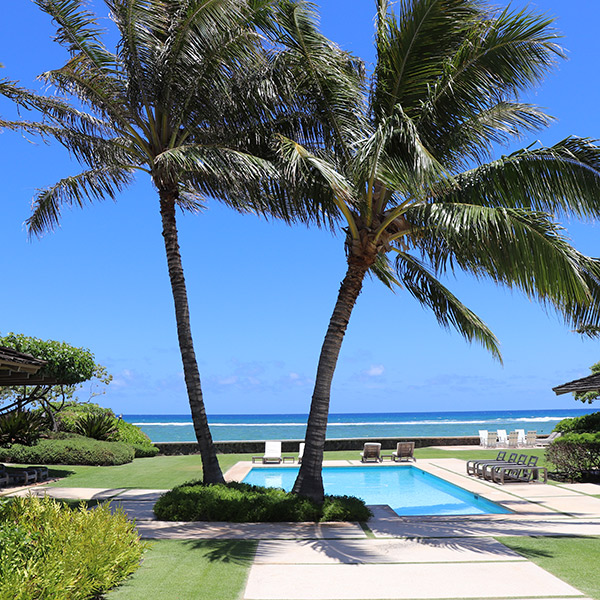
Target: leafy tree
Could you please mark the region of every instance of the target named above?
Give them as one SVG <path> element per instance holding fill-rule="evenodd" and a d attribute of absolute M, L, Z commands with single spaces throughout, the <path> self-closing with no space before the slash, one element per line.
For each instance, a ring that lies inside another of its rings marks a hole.
<path fill-rule="evenodd" d="M 600 395 L 600 390 L 595 391 L 581 392 L 574 392 L 573 395 L 574 398 L 584 403 L 592 404 Z M 590 367 L 592 374 L 600 374 L 600 361 Z"/>
<path fill-rule="evenodd" d="M 321 350 L 306 434 L 306 448 L 294 492 L 322 502 L 323 498 L 321 471 L 332 380 L 346 328 L 366 275 L 373 274 L 390 288 L 401 287 L 431 311 L 442 326 L 454 328 L 469 341 L 478 341 L 500 360 L 498 341 L 486 325 L 442 284 L 437 276 L 460 270 L 523 291 L 527 296 L 555 309 L 574 325 L 598 324 L 599 264 L 571 247 L 554 215 L 569 214 L 587 218 L 599 213 L 600 151 L 590 140 L 570 137 L 550 147 L 536 145 L 491 160 L 495 147 L 546 126 L 552 119 L 539 108 L 519 100 L 520 95 L 538 84 L 563 54 L 550 19 L 529 12 L 495 8 L 478 0 L 412 0 L 399 3 L 397 15 L 386 0 L 378 0 L 376 26 L 377 61 L 371 79 L 359 81 L 351 73 L 336 86 L 323 85 L 322 98 L 336 138 L 332 147 L 313 151 L 291 138 L 281 137 L 279 151 L 299 189 L 336 205 L 344 230 L 348 266 Z M 316 87 L 327 78 L 327 45 L 319 43 L 314 24 L 307 16 L 300 47 Z M 391 317 L 377 314 L 380 323 Z"/>
<path fill-rule="evenodd" d="M 81 174 L 65 178 L 38 193 L 27 226 L 33 236 L 58 225 L 61 208 L 114 197 L 133 181 L 134 172 L 146 172 L 157 190 L 167 262 L 175 309 L 178 339 L 193 422 L 202 458 L 204 482 L 213 483 L 223 481 L 206 416 L 199 373 L 193 345 L 186 287 L 178 240 L 176 210 L 197 211 L 209 195 L 241 211 L 267 213 L 290 220 L 305 217 L 280 201 L 282 185 L 271 163 L 258 157 L 268 155 L 267 135 L 282 103 L 286 61 L 263 49 L 254 28 L 258 24 L 273 37 L 278 29 L 269 18 L 273 0 L 104 0 L 120 36 L 115 53 L 107 49 L 93 14 L 84 8 L 83 0 L 34 0 L 57 23 L 56 41 L 67 49 L 71 59 L 62 67 L 43 74 L 40 78 L 65 96 L 43 96 L 17 88 L 13 82 L 0 82 L 0 92 L 22 106 L 43 112 L 45 123 L 0 122 L 0 126 L 55 137 L 87 168 Z M 298 130 L 291 122 L 302 123 L 306 135 L 313 135 L 306 126 L 308 111 L 298 106 L 298 115 L 281 127 L 289 133 Z"/>
<path fill-rule="evenodd" d="M 10 348 L 48 362 L 36 373 L 58 384 L 27 386 L 13 386 L 0 388 L 0 412 L 7 413 L 14 409 L 21 410 L 28 404 L 40 405 L 49 418 L 55 429 L 56 421 L 56 413 L 61 410 L 67 400 L 71 399 L 82 384 L 96 378 L 98 382 L 107 385 L 112 378 L 103 366 L 95 363 L 94 356 L 89 350 L 72 346 L 64 342 L 45 340 L 20 334 L 10 333 L 0 338 L 0 346 Z"/>

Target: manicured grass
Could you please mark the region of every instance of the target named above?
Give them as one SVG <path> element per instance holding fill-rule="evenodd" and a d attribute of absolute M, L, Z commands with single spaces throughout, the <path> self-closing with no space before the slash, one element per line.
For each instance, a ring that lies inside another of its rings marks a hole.
<path fill-rule="evenodd" d="M 558 538 L 548 537 L 499 537 L 499 541 L 584 593 L 595 600 L 600 600 L 600 554 L 600 538 L 596 537 L 575 538 L 563 537 Z"/>
<path fill-rule="evenodd" d="M 163 600 L 196 600 L 200 598 L 215 600 L 236 600 L 241 596 L 255 552 L 256 542 L 235 540 L 224 541 L 174 540 L 163 540 L 152 543 L 151 549 L 146 552 L 141 568 L 123 584 L 106 595 L 106 600 L 145 600 L 156 598 Z"/>
<path fill-rule="evenodd" d="M 85 466 L 51 466 L 50 476 L 63 478 L 49 485 L 56 487 L 140 488 L 155 489 L 169 489 L 177 485 L 202 477 L 201 460 L 199 455 L 190 455 L 186 456 L 164 456 L 136 459 L 131 463 L 107 467 Z M 497 450 L 483 450 L 476 447 L 472 450 L 442 450 L 430 448 L 418 449 L 414 452 L 417 458 L 458 458 L 464 460 L 493 457 L 497 455 Z M 250 460 L 252 454 L 228 454 L 219 456 L 219 461 L 224 472 L 239 461 Z M 360 457 L 358 451 L 325 452 L 325 460 L 356 460 Z M 537 455 L 540 459 L 538 464 L 545 467 L 544 449 L 522 450 L 529 455 Z"/>

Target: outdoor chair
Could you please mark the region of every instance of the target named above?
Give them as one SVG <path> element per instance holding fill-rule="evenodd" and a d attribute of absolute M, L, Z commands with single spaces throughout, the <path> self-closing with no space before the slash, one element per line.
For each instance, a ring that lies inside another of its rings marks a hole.
<path fill-rule="evenodd" d="M 298 464 L 301 464 L 304 452 L 305 444 L 304 442 L 303 442 L 299 444 L 298 460 Z"/>
<path fill-rule="evenodd" d="M 282 462 L 281 441 L 266 441 L 265 444 L 265 451 L 263 456 L 253 456 L 252 460 L 253 464 L 256 460 L 261 460 L 263 464 L 278 464 Z"/>
<path fill-rule="evenodd" d="M 537 439 L 536 442 L 536 446 L 541 447 L 547 446 L 551 443 L 556 439 L 562 435 L 560 432 L 552 432 L 547 438 L 543 439 Z"/>
<path fill-rule="evenodd" d="M 521 465 L 525 465 L 528 458 L 527 454 L 522 454 L 514 461 L 509 461 L 497 463 L 491 463 L 485 464 L 478 468 L 477 475 L 482 478 L 488 480 L 492 480 L 493 474 L 493 469 L 498 468 L 505 467 L 516 467 Z"/>
<path fill-rule="evenodd" d="M 505 462 L 506 451 L 499 451 L 497 455 L 496 459 L 483 459 L 471 460 L 467 462 L 467 474 L 471 475 L 475 475 L 477 471 L 477 466 L 482 463 Z M 516 458 L 516 454 L 514 454 L 515 460 Z"/>
<path fill-rule="evenodd" d="M 48 468 L 44 466 L 31 466 L 27 468 L 30 470 L 35 470 L 37 474 L 37 482 L 40 482 L 45 481 L 49 478 Z"/>
<path fill-rule="evenodd" d="M 537 466 L 538 456 L 531 456 L 527 464 L 517 468 L 513 467 L 496 467 L 492 469 L 492 480 L 497 483 L 503 484 L 509 482 L 524 482 L 529 483 L 535 481 L 543 483 L 547 483 L 547 468 Z M 540 474 L 542 475 L 544 481 L 540 481 Z"/>
<path fill-rule="evenodd" d="M 513 431 L 509 433 L 508 438 L 508 447 L 511 448 L 517 448 L 519 444 L 518 443 L 518 435 L 517 431 Z"/>
<path fill-rule="evenodd" d="M 478 432 L 480 440 L 480 445 L 484 447 L 487 446 L 488 432 L 487 430 L 479 430 Z"/>
<path fill-rule="evenodd" d="M 537 439 L 537 432 L 535 431 L 528 431 L 526 435 L 525 444 L 528 447 L 533 447 L 536 445 Z"/>
<path fill-rule="evenodd" d="M 497 432 L 493 431 L 495 432 L 488 432 L 487 436 L 486 447 L 493 448 L 495 448 L 497 444 Z"/>
<path fill-rule="evenodd" d="M 361 462 L 365 463 L 368 462 L 382 462 L 381 453 L 381 443 L 365 443 L 361 455 Z"/>
<path fill-rule="evenodd" d="M 498 440 L 497 445 L 503 447 L 509 446 L 508 445 L 508 438 L 506 430 L 500 428 L 497 432 L 497 438 Z"/>
<path fill-rule="evenodd" d="M 416 458 L 414 456 L 414 452 L 415 442 L 398 442 L 397 445 L 396 451 L 391 454 L 393 462 L 399 462 L 403 460 L 407 461 L 412 460 L 416 462 Z"/>
<path fill-rule="evenodd" d="M 518 445 L 521 446 L 525 446 L 526 441 L 525 432 L 523 429 L 519 429 L 515 430 L 518 435 Z"/>
<path fill-rule="evenodd" d="M 31 483 L 37 483 L 37 471 L 28 467 L 27 469 L 20 469 L 17 471 L 13 471 L 9 472 L 9 480 L 11 484 L 18 485 L 28 485 Z"/>

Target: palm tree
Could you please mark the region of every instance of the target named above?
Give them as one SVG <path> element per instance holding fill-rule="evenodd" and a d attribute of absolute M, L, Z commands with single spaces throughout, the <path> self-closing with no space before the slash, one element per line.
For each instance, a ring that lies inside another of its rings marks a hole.
<path fill-rule="evenodd" d="M 431 311 L 441 325 L 454 328 L 468 340 L 479 342 L 500 360 L 498 343 L 490 329 L 440 282 L 437 276 L 456 269 L 517 289 L 559 312 L 570 324 L 597 323 L 600 264 L 573 249 L 554 216 L 568 213 L 585 218 L 600 213 L 600 149 L 590 140 L 571 137 L 549 147 L 537 144 L 491 161 L 495 147 L 546 126 L 552 119 L 537 107 L 520 101 L 519 96 L 540 82 L 562 55 L 551 20 L 526 11 L 497 10 L 478 0 L 400 0 L 398 14 L 394 14 L 386 0 L 377 0 L 376 61 L 367 96 L 356 82 L 354 102 L 347 103 L 350 85 L 342 85 L 344 97 L 338 103 L 335 88 L 324 87 L 323 98 L 336 140 L 329 148 L 311 149 L 288 137 L 280 137 L 280 155 L 299 188 L 335 204 L 346 235 L 347 268 L 321 350 L 306 433 L 306 447 L 294 492 L 322 503 L 324 494 L 321 473 L 332 380 L 347 325 L 367 274 L 373 274 L 390 288 L 402 287 Z M 312 66 L 315 53 L 326 66 L 327 47 L 313 44 L 315 23 L 303 29 L 305 62 Z M 328 76 L 325 67 L 309 71 L 315 86 Z"/>
<path fill-rule="evenodd" d="M 215 483 L 223 481 L 206 416 L 199 373 L 193 345 L 186 288 L 178 240 L 176 209 L 196 211 L 209 195 L 239 210 L 266 213 L 289 220 L 305 217 L 297 210 L 292 214 L 284 203 L 275 201 L 281 190 L 275 170 L 257 155 L 268 153 L 265 149 L 268 127 L 282 102 L 282 93 L 265 83 L 275 55 L 262 47 L 256 29 L 257 23 L 273 33 L 277 29 L 269 17 L 273 2 L 266 0 L 104 0 L 120 36 L 116 52 L 112 52 L 104 45 L 96 17 L 84 8 L 84 0 L 34 0 L 57 23 L 56 41 L 69 50 L 70 58 L 63 67 L 44 73 L 40 79 L 56 88 L 64 97 L 41 95 L 21 89 L 9 81 L 0 81 L 0 92 L 20 105 L 43 112 L 44 122 L 0 122 L 1 126 L 55 137 L 87 168 L 82 173 L 64 179 L 38 193 L 27 225 L 31 235 L 38 235 L 58 225 L 62 206 L 84 206 L 87 202 L 116 197 L 138 171 L 147 173 L 157 191 L 180 348 L 193 423 L 202 458 L 204 482 Z M 289 120 L 283 131 L 298 133 Z"/>

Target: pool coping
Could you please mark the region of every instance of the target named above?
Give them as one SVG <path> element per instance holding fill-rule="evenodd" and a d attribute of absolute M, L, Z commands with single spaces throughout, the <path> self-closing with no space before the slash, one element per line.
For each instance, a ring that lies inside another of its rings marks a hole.
<path fill-rule="evenodd" d="M 330 460 L 322 462 L 324 467 L 329 466 L 381 468 L 413 466 L 419 469 L 502 507 L 511 512 L 496 514 L 445 515 L 398 515 L 387 505 L 375 505 L 378 513 L 384 512 L 386 519 L 408 520 L 412 519 L 455 520 L 463 517 L 471 519 L 500 520 L 525 517 L 550 519 L 555 518 L 574 517 L 573 513 L 547 506 L 544 501 L 547 497 L 576 498 L 588 495 L 559 486 L 540 483 L 508 484 L 504 485 L 482 480 L 466 474 L 466 462 L 460 459 L 449 458 L 447 459 L 421 459 L 416 462 L 402 463 L 385 462 L 381 463 L 363 463 L 358 460 Z M 226 481 L 242 481 L 252 468 L 297 468 L 298 464 L 254 464 L 249 461 L 240 461 L 231 467 L 225 474 Z M 600 499 L 598 503 L 600 509 Z"/>

